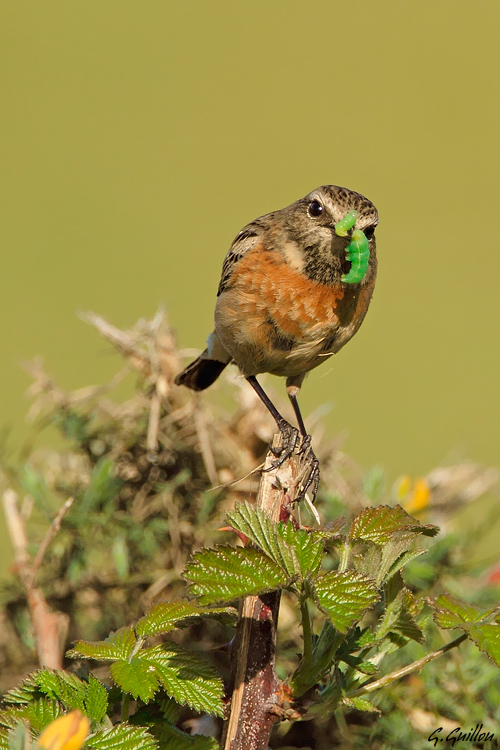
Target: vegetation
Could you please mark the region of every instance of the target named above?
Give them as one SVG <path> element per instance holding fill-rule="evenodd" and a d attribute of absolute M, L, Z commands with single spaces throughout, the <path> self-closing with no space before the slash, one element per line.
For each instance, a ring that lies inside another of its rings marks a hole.
<path fill-rule="evenodd" d="M 220 380 L 233 397 L 230 416 L 219 402 L 172 385 L 183 362 L 162 311 L 151 321 L 140 321 L 132 331 L 121 332 L 96 315 L 88 319 L 120 352 L 127 364 L 110 385 L 63 393 L 36 362 L 32 367 L 34 406 L 41 428 L 54 424 L 66 440 L 61 450 L 36 449 L 17 461 L 2 459 L 4 507 L 15 553 L 13 576 L 1 584 L 0 643 L 1 683 L 0 748 L 48 747 L 39 736 L 47 727 L 51 737 L 61 731 L 53 720 L 72 711 L 58 748 L 79 748 L 88 729 L 85 748 L 200 750 L 228 747 L 234 729 L 232 748 L 366 748 L 429 747 L 428 735 L 435 729 L 468 731 L 479 723 L 492 733 L 500 722 L 500 605 L 491 562 L 477 555 L 495 516 L 487 501 L 497 495 L 496 473 L 470 464 L 438 468 L 416 483 L 404 477 L 390 489 L 377 467 L 364 475 L 334 443 L 323 440 L 319 423 L 313 427 L 315 449 L 323 470 L 317 506 L 320 524 L 305 504 L 293 505 L 293 482 L 301 468 L 298 454 L 281 470 L 261 472 L 274 426 L 249 388 L 232 372 Z M 131 397 L 112 400 L 113 390 L 130 370 L 139 378 Z M 242 740 L 246 725 L 257 727 L 251 742 Z M 464 512 L 477 519 L 473 525 L 456 522 Z M 254 706 L 252 694 L 265 697 Z"/>

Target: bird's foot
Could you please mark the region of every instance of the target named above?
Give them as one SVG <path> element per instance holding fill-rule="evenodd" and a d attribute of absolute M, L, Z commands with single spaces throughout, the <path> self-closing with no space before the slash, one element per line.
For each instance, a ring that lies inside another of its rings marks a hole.
<path fill-rule="evenodd" d="M 312 501 L 314 502 L 317 493 L 320 477 L 319 462 L 312 449 L 311 444 L 311 435 L 304 436 L 300 442 L 300 432 L 284 420 L 278 424 L 282 439 L 280 448 L 271 448 L 276 457 L 272 464 L 264 471 L 270 471 L 275 469 L 282 465 L 294 452 L 298 447 L 298 454 L 300 457 L 300 467 L 299 490 L 294 500 L 295 503 L 303 500 L 307 492 L 311 489 Z"/>
<path fill-rule="evenodd" d="M 281 436 L 281 445 L 278 449 L 271 446 L 271 450 L 277 458 L 265 471 L 269 471 L 277 468 L 283 464 L 293 453 L 299 441 L 299 431 L 283 419 L 282 421 L 278 422 L 278 426 Z"/>
<path fill-rule="evenodd" d="M 312 503 L 315 500 L 319 484 L 320 476 L 319 461 L 315 455 L 311 447 L 311 435 L 306 435 L 303 439 L 299 449 L 299 453 L 301 457 L 301 466 L 299 490 L 295 498 L 295 503 L 304 499 L 309 489 L 311 489 Z"/>

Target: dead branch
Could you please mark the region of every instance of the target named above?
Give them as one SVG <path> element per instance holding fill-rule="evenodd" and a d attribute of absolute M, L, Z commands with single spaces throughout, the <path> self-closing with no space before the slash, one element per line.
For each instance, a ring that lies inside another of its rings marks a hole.
<path fill-rule="evenodd" d="M 34 586 L 35 577 L 48 547 L 60 527 L 62 519 L 73 503 L 73 498 L 68 499 L 59 510 L 44 537 L 32 564 L 28 551 L 28 544 L 24 521 L 19 509 L 17 494 L 11 489 L 6 489 L 3 495 L 3 504 L 7 527 L 14 550 L 15 569 L 25 587 L 29 612 L 34 634 L 40 666 L 57 669 L 62 669 L 65 642 L 69 624 L 69 616 L 63 613 L 51 611 L 42 592 Z"/>

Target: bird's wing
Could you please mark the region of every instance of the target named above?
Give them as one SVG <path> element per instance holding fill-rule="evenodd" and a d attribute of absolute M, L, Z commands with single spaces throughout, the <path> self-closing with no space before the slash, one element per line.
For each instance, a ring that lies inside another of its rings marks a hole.
<path fill-rule="evenodd" d="M 227 254 L 223 263 L 221 278 L 217 294 L 218 297 L 228 287 L 233 270 L 235 266 L 259 241 L 259 228 L 256 224 L 251 224 L 242 229 L 233 242 Z"/>

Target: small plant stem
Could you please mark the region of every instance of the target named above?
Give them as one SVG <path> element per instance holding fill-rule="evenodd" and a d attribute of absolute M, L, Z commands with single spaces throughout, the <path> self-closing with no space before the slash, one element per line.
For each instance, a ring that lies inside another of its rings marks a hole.
<path fill-rule="evenodd" d="M 379 689 L 421 668 L 431 661 L 437 658 L 453 648 L 458 646 L 469 637 L 465 633 L 441 648 L 426 655 L 420 659 L 373 682 L 369 682 L 357 689 L 347 693 L 346 697 L 350 698 L 360 696 Z"/>
<path fill-rule="evenodd" d="M 130 694 L 124 693 L 123 695 L 121 709 L 121 722 L 127 722 L 129 717 Z"/>
<path fill-rule="evenodd" d="M 312 658 L 312 631 L 310 615 L 305 593 L 300 600 L 301 619 L 302 625 L 304 645 L 302 658 L 300 664 L 291 681 L 291 686 L 293 694 L 296 698 L 304 694 L 314 683 L 311 684 Z"/>
<path fill-rule="evenodd" d="M 302 661 L 304 668 L 305 674 L 309 675 L 311 669 L 312 659 L 312 632 L 310 616 L 306 597 L 304 594 L 301 599 L 300 604 L 302 623 L 304 646 Z"/>
<path fill-rule="evenodd" d="M 351 547 L 347 539 L 341 547 L 341 556 L 339 566 L 339 572 L 341 573 L 346 571 L 347 569 Z"/>

